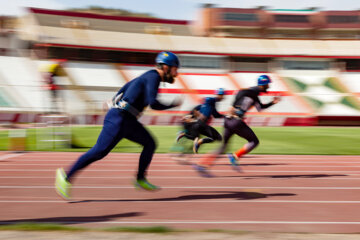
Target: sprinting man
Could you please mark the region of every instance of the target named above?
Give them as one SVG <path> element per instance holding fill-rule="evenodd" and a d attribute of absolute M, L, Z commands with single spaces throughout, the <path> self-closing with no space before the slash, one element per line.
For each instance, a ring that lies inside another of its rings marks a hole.
<path fill-rule="evenodd" d="M 160 52 L 156 58 L 156 68 L 148 71 L 124 85 L 118 92 L 113 99 L 113 105 L 105 116 L 103 128 L 98 138 L 96 143 L 89 151 L 84 154 L 71 166 L 67 172 L 60 168 L 56 172 L 56 189 L 59 195 L 66 199 L 71 199 L 71 184 L 76 173 L 92 163 L 105 157 L 116 145 L 121 139 L 125 138 L 144 146 L 140 155 L 137 175 L 134 183 L 135 187 L 151 191 L 159 189 L 160 188 L 150 183 L 146 178 L 146 174 L 156 148 L 156 144 L 152 136 L 138 120 L 138 119 L 145 107 L 149 105 L 156 110 L 164 110 L 181 105 L 180 101 L 176 101 L 168 106 L 161 103 L 156 99 L 160 82 L 174 83 L 177 72 L 180 65 L 178 57 L 171 52 Z"/>
<path fill-rule="evenodd" d="M 248 142 L 238 150 L 228 155 L 231 165 L 237 170 L 239 170 L 238 165 L 238 161 L 241 156 L 250 152 L 259 145 L 259 140 L 251 128 L 243 121 L 246 113 L 254 105 L 258 111 L 265 109 L 279 102 L 281 98 L 275 97 L 270 103 L 262 104 L 258 96 L 263 92 L 267 92 L 271 80 L 268 75 L 262 75 L 258 77 L 257 86 L 242 90 L 238 92 L 226 118 L 225 116 L 224 127 L 223 142 L 220 148 L 210 155 L 200 159 L 197 165 L 195 165 L 195 169 L 199 172 L 201 176 L 207 177 L 211 176 L 208 170 L 218 156 L 225 152 L 228 143 L 233 134 L 235 134 L 247 140 Z"/>
<path fill-rule="evenodd" d="M 196 106 L 191 112 L 190 114 L 185 116 L 183 120 L 184 131 L 180 132 L 176 139 L 177 143 L 183 137 L 194 141 L 193 146 L 193 152 L 198 153 L 199 149 L 202 144 L 209 143 L 216 141 L 221 141 L 222 137 L 218 131 L 214 128 L 209 125 L 211 117 L 218 118 L 225 117 L 217 111 L 216 107 L 216 103 L 223 100 L 226 91 L 222 88 L 218 88 L 215 92 L 216 97 L 208 97 L 204 99 L 204 103 Z M 204 135 L 206 138 L 200 138 L 200 135 Z"/>

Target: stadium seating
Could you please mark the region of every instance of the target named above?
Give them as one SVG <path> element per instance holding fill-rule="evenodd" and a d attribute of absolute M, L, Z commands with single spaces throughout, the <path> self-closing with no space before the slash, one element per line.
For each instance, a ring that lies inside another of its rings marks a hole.
<path fill-rule="evenodd" d="M 218 111 L 226 112 L 233 101 L 233 96 L 238 90 L 254 86 L 259 75 L 268 74 L 273 79 L 268 93 L 260 95 L 260 99 L 265 103 L 271 101 L 274 96 L 282 96 L 282 101 L 274 106 L 259 113 L 254 108 L 249 111 L 249 123 L 261 125 L 271 123 L 275 125 L 285 124 L 284 116 L 308 117 L 313 116 L 360 116 L 360 72 L 344 72 L 338 67 L 334 67 L 338 57 L 344 59 L 360 55 L 360 41 L 299 39 L 230 38 L 197 36 L 191 34 L 190 25 L 185 21 L 150 19 L 146 20 L 84 14 L 51 10 L 30 8 L 29 21 L 24 22 L 18 37 L 49 51 L 48 58 L 67 48 L 69 57 L 79 61 L 68 61 L 65 66 L 66 76 L 55 79 L 60 86 L 61 110 L 72 115 L 86 115 L 102 114 L 103 102 L 112 97 L 127 82 L 154 67 L 149 65 L 129 64 L 137 61 L 130 61 L 126 64 L 114 62 L 131 52 L 133 57 L 146 55 L 144 62 L 148 62 L 156 53 L 165 49 L 178 53 L 181 58 L 189 60 L 184 67 L 179 69 L 179 75 L 175 84 L 160 83 L 159 97 L 161 101 L 170 102 L 177 98 L 183 98 L 183 104 L 177 108 L 166 111 L 152 111 L 147 109 L 142 121 L 152 123 L 156 121 L 146 116 L 154 116 L 162 123 L 175 121 L 173 117 L 178 117 L 190 110 L 208 96 L 212 96 L 215 89 L 222 87 L 227 91 L 224 100 L 218 104 Z M 39 60 L 26 57 L 18 57 L 0 56 L 0 112 L 29 112 L 35 114 L 48 111 L 51 107 L 51 94 L 43 88 L 44 81 L 41 73 L 50 60 Z M 102 61 L 102 57 L 92 58 L 98 52 L 103 52 L 111 63 L 95 62 L 87 62 L 83 60 L 84 53 L 90 53 L 89 61 Z M 285 68 L 285 64 L 294 65 L 306 63 L 298 69 Z M 313 70 L 311 64 L 319 62 L 319 70 Z M 109 59 L 115 51 L 120 55 L 115 59 Z M 86 51 L 77 51 L 79 47 Z M 309 69 L 300 69 L 306 65 Z M 321 68 L 322 63 L 327 67 Z"/>
<path fill-rule="evenodd" d="M 338 74 L 333 71 L 302 71 L 301 74 L 297 71 L 292 71 L 286 70 L 281 72 L 288 84 L 291 90 L 304 99 L 304 100 L 313 110 L 315 114 L 332 116 L 331 115 L 354 116 L 359 114 L 360 106 L 360 101 L 355 95 L 349 94 L 350 90 L 346 87 L 340 78 L 334 77 Z M 347 84 L 350 84 L 351 79 L 347 79 Z"/>
<path fill-rule="evenodd" d="M 2 90 L 2 97 L 6 97 L 6 101 L 9 106 L 7 107 L 12 107 L 12 111 L 43 111 L 49 99 L 46 92 L 42 88 L 42 78 L 34 62 L 27 58 L 17 57 L 12 57 L 0 56 L 0 65 L 2 66 L 0 70 L 0 78 Z"/>
<path fill-rule="evenodd" d="M 358 79 L 360 73 L 346 72 L 339 74 L 335 71 L 300 71 L 281 70 L 274 72 L 236 72 L 226 73 L 219 71 L 215 73 L 207 73 L 202 69 L 181 69 L 178 79 L 175 84 L 162 83 L 160 86 L 159 97 L 161 101 L 170 102 L 179 97 L 183 98 L 183 103 L 180 107 L 164 112 L 168 114 L 176 115 L 185 113 L 201 102 L 203 98 L 213 95 L 214 90 L 221 87 L 227 90 L 226 98 L 218 104 L 219 111 L 226 112 L 233 100 L 233 96 L 238 90 L 256 85 L 256 78 L 262 74 L 269 74 L 273 81 L 268 93 L 260 97 L 263 102 L 270 102 L 274 96 L 282 95 L 282 102 L 260 113 L 253 109 L 248 113 L 258 115 L 292 115 L 305 116 L 314 114 L 323 115 L 342 115 L 347 116 L 359 115 L 359 99 L 360 85 Z M 151 68 L 147 66 L 122 65 L 107 63 L 70 62 L 65 65 L 66 77 L 59 77 L 58 81 L 62 89 L 60 95 L 64 102 L 62 106 L 65 111 L 71 114 L 101 114 L 103 102 L 113 97 L 120 87 L 130 80 Z M 42 112 L 49 108 L 50 100 L 49 92 L 43 90 L 42 85 L 41 68 L 52 61 L 40 61 L 17 57 L 0 57 L 0 63 L 3 67 L 0 71 L 1 86 L 0 91 L 0 106 L 3 111 L 19 111 Z M 145 113 L 152 115 L 151 110 Z M 155 114 L 164 114 L 159 111 Z"/>

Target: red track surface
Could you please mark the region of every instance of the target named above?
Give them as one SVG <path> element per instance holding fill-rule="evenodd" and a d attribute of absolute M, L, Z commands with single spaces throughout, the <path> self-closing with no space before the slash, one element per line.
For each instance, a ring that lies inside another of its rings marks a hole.
<path fill-rule="evenodd" d="M 153 183 L 162 187 L 161 191 L 150 193 L 134 189 L 131 184 L 137 167 L 139 154 L 122 154 L 112 153 L 104 159 L 90 166 L 78 175 L 73 188 L 74 203 L 64 202 L 57 196 L 53 187 L 55 169 L 59 167 L 67 167 L 76 160 L 80 153 L 33 152 L 22 154 L 14 154 L 7 152 L 0 152 L 0 224 L 24 222 L 48 222 L 79 226 L 100 227 L 127 226 L 147 226 L 162 225 L 184 229 L 224 229 L 262 231 L 334 233 L 350 233 L 359 232 L 360 224 L 360 156 L 300 156 L 250 155 L 242 159 L 244 173 L 238 173 L 232 170 L 225 158 L 221 158 L 211 170 L 216 177 L 212 178 L 200 178 L 190 165 L 179 165 L 166 154 L 155 155 L 149 171 L 148 179 Z"/>

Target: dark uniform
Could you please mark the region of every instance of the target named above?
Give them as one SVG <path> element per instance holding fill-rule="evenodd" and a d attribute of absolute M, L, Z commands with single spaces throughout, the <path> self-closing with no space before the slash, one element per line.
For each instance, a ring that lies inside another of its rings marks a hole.
<path fill-rule="evenodd" d="M 275 103 L 271 102 L 266 104 L 262 104 L 258 96 L 260 95 L 261 89 L 257 86 L 248 89 L 242 90 L 238 92 L 232 105 L 235 110 L 235 114 L 229 115 L 225 118 L 224 125 L 223 144 L 219 150 L 219 154 L 223 153 L 225 150 L 229 140 L 232 135 L 235 134 L 241 137 L 246 139 L 248 142 L 247 148 L 247 152 L 249 152 L 253 149 L 259 144 L 259 140 L 253 131 L 243 120 L 244 116 L 249 109 L 254 105 L 258 111 L 265 109 L 273 105 Z"/>
<path fill-rule="evenodd" d="M 174 83 L 178 68 L 180 64 L 178 57 L 173 53 L 169 52 L 162 52 L 157 55 L 155 61 L 157 69 L 148 71 L 124 85 L 118 92 L 113 99 L 110 109 L 105 116 L 103 128 L 98 138 L 96 143 L 89 151 L 84 154 L 71 166 L 70 170 L 66 173 L 63 168 L 58 168 L 56 171 L 55 187 L 58 194 L 63 198 L 68 200 L 71 199 L 71 182 L 75 173 L 92 163 L 105 157 L 116 145 L 121 139 L 125 138 L 138 143 L 143 146 L 139 161 L 137 177 L 134 183 L 135 187 L 151 191 L 158 190 L 158 187 L 148 182 L 146 178 L 146 171 L 152 159 L 156 144 L 152 136 L 138 120 L 143 110 L 149 105 L 154 109 L 159 110 L 163 110 L 177 106 L 181 103 L 177 101 L 175 104 L 165 105 L 161 103 L 156 99 L 160 83 L 162 81 L 170 83 Z"/>
<path fill-rule="evenodd" d="M 257 86 L 242 90 L 238 92 L 232 105 L 233 108 L 225 118 L 224 123 L 224 127 L 223 142 L 220 148 L 215 151 L 214 153 L 204 157 L 199 160 L 198 164 L 194 165 L 195 170 L 197 170 L 201 176 L 208 177 L 212 176 L 207 170 L 208 167 L 213 164 L 214 160 L 221 154 L 225 152 L 228 143 L 231 136 L 235 134 L 247 140 L 249 142 L 232 154 L 228 155 L 231 164 L 236 170 L 241 171 L 238 167 L 237 159 L 241 156 L 251 151 L 259 144 L 259 140 L 253 131 L 243 120 L 246 113 L 251 107 L 255 106 L 258 111 L 268 108 L 279 101 L 279 98 L 275 98 L 272 102 L 265 104 L 262 103 L 259 98 L 260 93 L 266 91 L 271 80 L 267 75 L 261 75 L 258 79 L 258 86 Z"/>
<path fill-rule="evenodd" d="M 178 142 L 180 138 L 185 137 L 189 139 L 194 140 L 193 149 L 194 152 L 197 153 L 200 146 L 205 143 L 210 143 L 214 141 L 222 141 L 222 136 L 216 129 L 212 127 L 208 124 L 212 117 L 219 118 L 225 117 L 216 110 L 216 102 L 220 101 L 223 98 L 215 97 L 208 97 L 204 99 L 204 103 L 197 106 L 192 110 L 190 114 L 184 117 L 183 122 L 183 126 L 185 130 L 176 138 Z M 200 135 L 207 136 L 200 140 Z M 223 95 L 224 93 L 220 94 Z"/>
<path fill-rule="evenodd" d="M 106 156 L 116 145 L 121 139 L 125 138 L 144 146 L 140 156 L 137 179 L 144 179 L 149 165 L 156 147 L 156 143 L 151 135 L 137 119 L 137 118 L 147 105 L 156 110 L 163 110 L 171 108 L 177 105 L 162 105 L 156 98 L 161 78 L 159 74 L 156 70 L 151 70 L 126 84 L 118 91 L 117 96 L 121 96 L 116 103 L 116 107 L 109 110 L 105 117 L 103 128 L 95 145 L 86 153 L 80 157 L 67 174 L 67 180 L 70 182 L 73 175 L 79 170 L 84 168 L 95 161 L 99 160 Z"/>
<path fill-rule="evenodd" d="M 216 140 L 218 141 L 222 140 L 222 138 L 218 131 L 209 125 L 208 124 L 213 116 L 215 118 L 220 118 L 225 117 L 217 111 L 215 105 L 217 101 L 217 98 L 207 97 L 204 102 L 204 104 L 199 105 L 194 108 L 191 112 L 192 117 L 194 121 L 187 122 L 185 120 L 183 124 L 185 129 L 185 136 L 190 139 L 193 140 L 201 135 L 208 137 L 203 139 L 203 143 L 208 143 L 212 142 Z M 197 119 L 195 111 L 197 111 L 202 114 L 205 118 L 201 119 Z"/>

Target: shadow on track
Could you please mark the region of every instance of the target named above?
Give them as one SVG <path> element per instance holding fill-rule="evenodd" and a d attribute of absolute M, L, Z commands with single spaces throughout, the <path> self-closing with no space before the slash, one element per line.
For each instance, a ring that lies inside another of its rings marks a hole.
<path fill-rule="evenodd" d="M 203 193 L 211 193 L 209 194 L 203 194 L 185 195 L 176 197 L 164 198 L 142 199 L 121 199 L 115 200 L 117 199 L 105 200 L 85 200 L 73 202 L 72 203 L 96 202 L 139 202 L 156 201 L 160 202 L 165 201 L 183 201 L 204 200 L 214 200 L 223 199 L 240 200 L 238 201 L 244 200 L 248 200 L 255 199 L 272 197 L 277 196 L 294 196 L 297 194 L 289 193 L 280 193 L 266 194 L 258 192 L 254 192 L 250 191 L 248 192 L 242 191 L 238 192 L 232 191 L 212 191 Z"/>
<path fill-rule="evenodd" d="M 241 177 L 245 179 L 249 179 L 268 178 L 317 178 L 336 177 L 340 177 L 347 176 L 349 175 L 339 174 L 308 174 L 304 175 L 303 174 L 299 175 L 263 175 L 245 176 L 238 175 L 236 176 L 220 176 L 225 178 L 230 177 L 235 177 L 233 178 L 240 177 Z"/>
<path fill-rule="evenodd" d="M 47 223 L 68 224 L 74 224 L 89 223 L 104 222 L 109 221 L 120 218 L 124 218 L 135 217 L 144 215 L 144 213 L 140 212 L 130 212 L 126 213 L 116 214 L 111 215 L 93 216 L 84 216 L 80 217 L 76 216 L 72 217 L 60 217 L 42 218 L 24 219 L 8 220 L 0 221 L 0 225 L 7 225 L 21 223 Z"/>
<path fill-rule="evenodd" d="M 241 163 L 240 166 L 273 166 L 286 165 L 290 165 L 288 164 L 279 164 L 263 163 L 253 163 L 245 164 Z M 214 166 L 230 166 L 230 164 L 214 164 Z"/>

